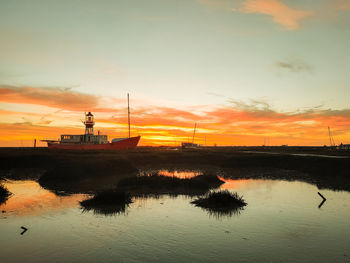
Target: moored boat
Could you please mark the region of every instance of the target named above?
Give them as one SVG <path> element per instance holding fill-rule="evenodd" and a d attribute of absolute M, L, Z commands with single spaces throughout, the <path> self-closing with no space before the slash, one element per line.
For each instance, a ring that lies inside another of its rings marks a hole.
<path fill-rule="evenodd" d="M 85 134 L 81 135 L 75 135 L 65 134 L 61 135 L 60 140 L 42 140 L 47 142 L 48 148 L 53 149 L 60 149 L 83 150 L 112 150 L 131 149 L 136 148 L 141 137 L 141 136 L 122 138 L 114 138 L 110 143 L 108 140 L 107 135 L 100 135 L 99 131 L 97 135 L 94 135 L 94 131 L 93 127 L 95 123 L 93 114 L 89 111 L 85 116 L 85 121 L 83 122 L 85 126 Z"/>
<path fill-rule="evenodd" d="M 82 150 L 114 150 L 131 149 L 136 148 L 140 140 L 141 136 L 131 137 L 130 134 L 130 116 L 129 97 L 128 93 L 128 119 L 129 137 L 123 138 L 113 138 L 110 143 L 108 140 L 107 135 L 101 135 L 99 130 L 97 135 L 94 134 L 94 127 L 95 123 L 93 114 L 91 112 L 85 113 L 85 121 L 83 122 L 85 126 L 85 134 L 81 135 L 77 135 L 65 134 L 61 135 L 60 140 L 41 140 L 47 142 L 48 148 L 53 149 L 59 149 Z"/>

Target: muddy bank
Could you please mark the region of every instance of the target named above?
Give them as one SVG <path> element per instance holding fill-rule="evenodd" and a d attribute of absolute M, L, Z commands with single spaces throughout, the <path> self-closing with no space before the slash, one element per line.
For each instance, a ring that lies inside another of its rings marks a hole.
<path fill-rule="evenodd" d="M 15 179 L 21 179 L 36 174 L 42 186 L 51 190 L 69 192 L 89 192 L 103 189 L 107 185 L 117 185 L 122 178 L 134 176 L 141 170 L 175 169 L 179 170 L 188 169 L 203 171 L 224 171 L 224 175 L 231 178 L 262 178 L 305 181 L 316 185 L 321 188 L 350 191 L 350 161 L 346 158 L 341 159 L 312 156 L 296 156 L 280 154 L 269 155 L 257 153 L 247 153 L 235 148 L 206 148 L 195 150 L 190 150 L 154 148 L 139 148 L 135 150 L 127 151 L 53 151 L 45 148 L 39 149 L 7 149 L 0 149 L 0 175 L 6 178 Z"/>
<path fill-rule="evenodd" d="M 123 159 L 109 158 L 97 156 L 88 160 L 75 157 L 74 159 L 64 160 L 59 160 L 54 167 L 50 168 L 40 177 L 39 182 L 41 186 L 47 189 L 72 193 L 94 191 L 101 184 L 108 186 L 119 181 L 117 179 L 137 173 L 137 169 L 126 160 Z"/>
<path fill-rule="evenodd" d="M 121 190 L 130 193 L 134 196 L 140 197 L 157 196 L 165 194 L 176 196 L 177 195 L 186 195 L 191 196 L 204 194 L 211 189 L 219 187 L 224 182 L 215 175 L 205 174 L 198 175 L 192 178 L 183 178 L 171 177 L 160 175 L 156 173 L 147 176 L 139 176 L 131 177 L 120 180 L 117 187 Z"/>
<path fill-rule="evenodd" d="M 315 184 L 320 188 L 336 190 L 343 190 L 350 191 L 350 161 L 347 159 L 326 159 L 322 157 L 308 156 L 274 155 L 252 154 L 245 154 L 228 158 L 222 166 L 232 171 L 230 177 L 237 179 L 255 179 L 259 178 L 291 180 L 297 180 Z"/>

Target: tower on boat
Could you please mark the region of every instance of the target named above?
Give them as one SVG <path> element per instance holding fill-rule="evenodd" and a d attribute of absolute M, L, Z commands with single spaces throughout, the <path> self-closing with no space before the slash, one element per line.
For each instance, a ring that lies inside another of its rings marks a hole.
<path fill-rule="evenodd" d="M 88 112 L 88 114 L 85 113 L 85 123 L 84 121 L 85 129 L 85 135 L 92 135 L 94 134 L 94 130 L 93 127 L 95 123 L 94 121 L 94 117 L 93 114 L 90 113 L 92 112 Z"/>
<path fill-rule="evenodd" d="M 82 122 L 85 126 L 85 133 L 80 135 L 64 134 L 60 136 L 60 140 L 42 140 L 48 143 L 48 148 L 59 149 L 65 149 L 88 150 L 104 150 L 127 149 L 131 149 L 136 148 L 141 136 L 131 137 L 130 134 L 130 117 L 129 98 L 128 94 L 128 119 L 129 137 L 125 138 L 115 138 L 109 143 L 107 135 L 101 135 L 99 131 L 97 135 L 94 134 L 94 127 L 95 123 L 94 116 L 91 112 L 85 113 L 85 121 Z"/>
<path fill-rule="evenodd" d="M 107 135 L 100 135 L 99 131 L 97 136 L 94 133 L 94 126 L 95 124 L 94 119 L 94 115 L 90 112 L 86 113 L 85 114 L 85 121 L 82 122 L 85 126 L 85 134 L 83 135 L 75 135 L 65 134 L 61 135 L 60 144 L 107 144 L 109 143 L 107 137 Z"/>

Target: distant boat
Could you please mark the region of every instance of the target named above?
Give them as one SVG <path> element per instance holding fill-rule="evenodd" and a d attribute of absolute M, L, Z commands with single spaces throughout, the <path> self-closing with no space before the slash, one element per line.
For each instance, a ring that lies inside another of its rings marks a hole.
<path fill-rule="evenodd" d="M 91 112 L 85 113 L 85 121 L 83 122 L 85 126 L 85 134 L 81 135 L 75 135 L 65 134 L 61 135 L 60 140 L 41 140 L 47 142 L 48 148 L 53 149 L 60 149 L 83 150 L 114 150 L 131 149 L 136 148 L 140 140 L 141 136 L 131 137 L 130 134 L 130 118 L 129 97 L 128 93 L 128 117 L 129 137 L 125 138 L 114 138 L 110 143 L 108 140 L 106 135 L 100 135 L 99 131 L 97 135 L 94 135 L 94 117 Z"/>
<path fill-rule="evenodd" d="M 182 142 L 182 148 L 197 148 L 201 146 L 199 144 L 191 143 Z"/>
<path fill-rule="evenodd" d="M 182 142 L 182 147 L 183 149 L 188 148 L 196 148 L 201 147 L 199 146 L 201 145 L 197 144 L 194 143 L 196 130 L 197 124 L 196 122 L 195 124 L 193 134 L 192 143 L 188 142 Z"/>

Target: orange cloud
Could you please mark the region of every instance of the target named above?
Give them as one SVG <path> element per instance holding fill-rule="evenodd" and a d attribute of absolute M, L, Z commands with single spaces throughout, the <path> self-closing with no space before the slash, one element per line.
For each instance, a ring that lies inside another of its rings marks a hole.
<path fill-rule="evenodd" d="M 251 100 L 249 103 L 235 100 L 231 100 L 229 105 L 222 106 L 214 105 L 178 109 L 170 107 L 145 106 L 139 107 L 135 106 L 132 110 L 132 135 L 142 135 L 140 145 L 177 145 L 185 141 L 191 141 L 194 123 L 199 123 L 195 139 L 197 143 L 212 145 L 262 145 L 265 137 L 270 137 L 270 145 L 322 145 L 328 143 L 327 125 L 331 127 L 337 143 L 344 142 L 350 142 L 350 109 L 339 110 L 323 109 L 319 107 L 291 112 L 280 112 L 275 110 L 265 101 Z M 0 146 L 32 146 L 34 138 L 38 140 L 46 138 L 58 138 L 60 134 L 82 134 L 84 127 L 80 121 L 82 110 L 67 103 L 52 99 L 49 104 L 45 99 L 21 93 L 7 93 L 1 99 L 4 103 L 21 102 L 25 104 L 12 104 L 25 109 L 29 112 L 15 111 L 13 106 L 6 110 L 6 103 L 0 111 Z M 104 111 L 96 112 L 95 116 L 96 122 L 95 131 L 100 130 L 103 134 L 107 134 L 109 139 L 127 136 L 127 115 L 125 109 L 118 114 L 106 107 Z M 28 101 L 34 97 L 32 103 L 37 102 L 36 108 L 42 105 L 54 105 L 51 113 L 30 112 Z M 94 97 L 92 108 L 106 99 L 87 94 L 82 94 L 86 97 Z M 30 94 L 41 94 L 42 89 L 31 88 Z M 57 110 L 58 104 L 63 110 Z"/>
<path fill-rule="evenodd" d="M 313 15 L 313 12 L 305 10 L 294 9 L 288 6 L 279 0 L 245 0 L 242 4 L 240 11 L 247 13 L 259 13 L 272 16 L 273 17 L 273 21 L 284 26 L 288 30 L 297 30 L 300 26 L 300 21 Z"/>
<path fill-rule="evenodd" d="M 99 100 L 99 97 L 92 95 L 82 93 L 73 91 L 69 88 L 40 88 L 24 86 L 23 87 L 4 85 L 0 85 L 0 102 L 15 103 L 36 104 L 43 105 L 55 108 L 61 108 L 69 110 L 78 110 L 83 111 L 89 108 L 96 108 Z"/>

